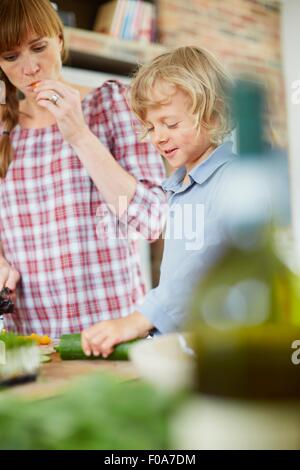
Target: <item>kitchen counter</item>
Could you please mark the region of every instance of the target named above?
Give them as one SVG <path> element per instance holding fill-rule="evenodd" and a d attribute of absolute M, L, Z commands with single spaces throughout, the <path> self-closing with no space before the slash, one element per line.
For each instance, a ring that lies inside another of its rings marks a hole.
<path fill-rule="evenodd" d="M 25 384 L 12 386 L 2 391 L 1 394 L 8 394 L 12 396 L 17 396 L 32 399 L 38 399 L 49 398 L 60 394 L 70 386 L 72 382 L 79 378 L 92 373 L 110 372 L 119 376 L 121 381 L 133 380 L 140 377 L 135 366 L 129 361 L 90 360 L 82 360 L 62 361 L 58 353 L 53 353 L 51 356 L 51 362 L 41 364 L 40 372 L 36 381 Z"/>

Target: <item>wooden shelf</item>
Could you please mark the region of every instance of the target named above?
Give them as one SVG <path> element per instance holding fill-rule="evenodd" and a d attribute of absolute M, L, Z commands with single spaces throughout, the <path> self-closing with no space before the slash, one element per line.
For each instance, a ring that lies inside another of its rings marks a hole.
<path fill-rule="evenodd" d="M 65 33 L 67 46 L 70 52 L 70 57 L 66 65 L 99 71 L 115 73 L 123 75 L 127 75 L 131 73 L 136 69 L 137 65 L 148 61 L 167 50 L 162 45 L 151 43 L 132 41 L 127 41 L 91 31 L 75 28 L 65 27 Z"/>

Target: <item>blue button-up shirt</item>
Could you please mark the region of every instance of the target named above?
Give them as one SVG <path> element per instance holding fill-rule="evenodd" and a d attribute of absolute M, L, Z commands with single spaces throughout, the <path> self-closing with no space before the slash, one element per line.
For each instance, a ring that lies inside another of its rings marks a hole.
<path fill-rule="evenodd" d="M 204 161 L 191 170 L 189 177 L 190 182 L 184 186 L 183 181 L 186 173 L 185 168 L 179 168 L 163 183 L 163 187 L 169 194 L 169 212 L 166 226 L 164 252 L 162 261 L 159 285 L 147 294 L 142 305 L 138 308 L 141 313 L 148 318 L 161 333 L 166 333 L 178 330 L 183 327 L 186 319 L 186 310 L 194 288 L 199 279 L 218 255 L 222 239 L 221 216 L 218 202 L 222 196 L 222 188 L 231 165 L 237 157 L 232 151 L 232 142 L 226 142 L 215 149 L 213 153 Z"/>

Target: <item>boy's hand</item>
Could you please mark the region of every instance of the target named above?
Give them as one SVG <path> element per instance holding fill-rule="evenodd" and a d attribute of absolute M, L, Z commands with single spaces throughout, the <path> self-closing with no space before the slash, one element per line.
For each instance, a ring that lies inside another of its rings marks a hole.
<path fill-rule="evenodd" d="M 139 312 L 135 312 L 126 317 L 114 320 L 104 321 L 96 324 L 82 332 L 81 337 L 82 349 L 87 356 L 93 355 L 96 356 L 102 355 L 104 357 L 108 357 L 113 351 L 113 347 L 117 344 L 141 337 L 145 337 L 153 327 L 149 320 L 140 313 Z"/>

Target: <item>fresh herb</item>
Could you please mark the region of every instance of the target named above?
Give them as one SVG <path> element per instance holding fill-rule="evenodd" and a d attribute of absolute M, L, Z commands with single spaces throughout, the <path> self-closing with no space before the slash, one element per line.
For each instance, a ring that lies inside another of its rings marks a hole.
<path fill-rule="evenodd" d="M 24 346 L 32 346 L 36 342 L 31 339 L 18 336 L 13 333 L 4 333 L 0 334 L 0 341 L 4 342 L 6 350 L 23 347 Z"/>

